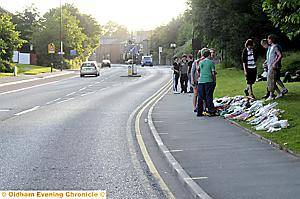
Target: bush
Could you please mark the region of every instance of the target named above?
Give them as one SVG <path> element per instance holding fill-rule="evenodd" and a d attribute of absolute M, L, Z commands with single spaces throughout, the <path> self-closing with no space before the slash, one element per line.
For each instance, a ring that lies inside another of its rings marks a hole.
<path fill-rule="evenodd" d="M 14 69 L 13 70 L 13 66 L 10 62 L 1 60 L 0 63 L 0 72 L 5 73 L 13 73 Z"/>
<path fill-rule="evenodd" d="M 285 52 L 283 53 L 282 64 L 281 75 L 283 75 L 288 71 L 292 73 L 295 73 L 295 71 L 300 69 L 300 51 L 296 51 L 298 52 Z"/>
<path fill-rule="evenodd" d="M 232 68 L 234 67 L 238 69 L 243 69 L 243 66 L 235 61 L 235 60 L 228 57 L 226 58 L 222 61 L 220 62 L 219 66 L 223 69 L 228 68 Z"/>

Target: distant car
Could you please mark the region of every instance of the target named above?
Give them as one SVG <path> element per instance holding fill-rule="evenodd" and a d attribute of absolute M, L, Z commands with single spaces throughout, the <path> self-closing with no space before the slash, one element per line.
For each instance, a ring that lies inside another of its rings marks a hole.
<path fill-rule="evenodd" d="M 151 66 L 152 68 L 153 64 L 152 57 L 150 56 L 142 56 L 141 64 L 142 68 L 144 66 Z"/>
<path fill-rule="evenodd" d="M 110 60 L 103 60 L 101 66 L 102 67 L 111 67 L 111 63 Z"/>
<path fill-rule="evenodd" d="M 100 75 L 100 68 L 98 66 L 97 62 L 93 61 L 89 61 L 85 62 L 81 65 L 80 70 L 80 77 L 84 77 L 86 75 L 95 75 L 96 77 Z"/>

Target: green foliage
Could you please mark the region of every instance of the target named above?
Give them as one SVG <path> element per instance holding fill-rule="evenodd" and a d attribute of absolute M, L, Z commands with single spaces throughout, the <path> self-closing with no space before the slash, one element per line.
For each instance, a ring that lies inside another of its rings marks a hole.
<path fill-rule="evenodd" d="M 126 27 L 122 25 L 120 25 L 112 21 L 109 21 L 108 23 L 103 26 L 103 30 L 102 34 L 104 37 L 113 38 L 117 38 L 121 40 L 126 40 L 128 39 L 130 35 Z"/>
<path fill-rule="evenodd" d="M 93 52 L 95 48 L 99 45 L 99 39 L 101 31 L 100 26 L 93 17 L 89 15 L 81 14 L 77 8 L 69 4 L 65 4 L 62 8 L 62 34 L 63 50 L 65 53 L 64 58 L 68 68 L 78 68 L 81 62 L 86 60 Z M 56 52 L 61 51 L 59 50 L 60 44 L 60 16 L 61 12 L 60 8 L 55 8 L 44 14 L 45 15 L 38 21 L 41 25 L 34 31 L 33 36 L 33 41 L 36 51 L 38 55 L 39 64 L 45 65 L 49 65 L 51 61 L 51 57 L 47 52 L 47 45 L 50 43 L 54 43 L 56 47 Z M 69 54 L 70 50 L 76 50 L 77 54 L 77 57 L 73 57 Z M 54 62 L 58 62 L 59 58 L 56 53 L 54 56 Z"/>
<path fill-rule="evenodd" d="M 205 46 L 217 49 L 217 52 L 223 51 L 225 59 L 224 62 L 225 65 L 240 67 L 241 63 L 241 52 L 244 46 L 244 41 L 251 37 L 259 45 L 260 38 L 265 38 L 272 28 L 266 17 L 263 13 L 260 0 L 242 0 L 238 1 L 234 0 L 190 0 L 190 4 L 192 8 L 193 21 L 195 33 L 195 35 L 201 42 L 203 47 Z"/>
<path fill-rule="evenodd" d="M 300 1 L 298 0 L 265 0 L 263 3 L 263 9 L 267 14 L 274 25 L 279 27 L 281 31 L 287 35 L 290 39 L 292 39 L 299 35 L 300 35 Z"/>
<path fill-rule="evenodd" d="M 300 69 L 300 53 L 299 51 L 297 52 L 289 52 L 283 53 L 282 65 L 281 74 L 282 75 L 283 75 L 288 71 L 294 73 L 295 71 Z"/>
<path fill-rule="evenodd" d="M 173 56 L 173 51 L 170 47 L 170 43 L 175 43 L 178 47 L 174 53 L 182 55 L 183 53 L 188 54 L 192 53 L 191 44 L 191 40 L 193 32 L 192 18 L 191 11 L 187 10 L 183 15 L 181 15 L 174 19 L 166 25 L 160 26 L 155 29 L 152 33 L 150 39 L 150 49 L 154 52 L 153 55 L 154 60 L 157 60 L 158 54 L 157 52 L 159 47 L 163 47 L 162 60 L 171 60 Z"/>
<path fill-rule="evenodd" d="M 192 49 L 192 41 L 191 39 L 189 40 L 183 45 L 177 48 L 176 51 L 175 55 L 179 57 L 180 57 L 184 54 L 192 54 L 193 50 Z"/>
<path fill-rule="evenodd" d="M 16 29 L 19 33 L 20 31 L 20 38 L 27 41 L 27 42 L 31 42 L 34 29 L 39 25 L 38 22 L 39 14 L 36 8 L 32 5 L 28 7 L 22 12 L 19 12 L 15 15 L 12 16 L 12 22 L 16 25 Z"/>
<path fill-rule="evenodd" d="M 12 73 L 14 71 L 13 66 L 9 61 L 1 60 L 0 63 L 0 72 L 5 73 Z"/>
<path fill-rule="evenodd" d="M 12 61 L 13 51 L 20 47 L 24 41 L 23 40 L 19 38 L 19 34 L 15 29 L 15 25 L 11 22 L 11 18 L 10 16 L 5 14 L 1 14 L 0 17 L 0 70 L 4 72 L 7 72 L 11 70 L 10 64 L 8 64 Z"/>

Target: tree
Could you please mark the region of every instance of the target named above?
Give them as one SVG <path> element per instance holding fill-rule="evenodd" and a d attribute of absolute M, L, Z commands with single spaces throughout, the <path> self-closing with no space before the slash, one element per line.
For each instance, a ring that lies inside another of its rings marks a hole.
<path fill-rule="evenodd" d="M 272 24 L 269 23 L 267 18 L 262 11 L 261 0 L 217 0 L 190 0 L 190 4 L 192 11 L 193 21 L 193 25 L 195 32 L 195 37 L 201 40 L 203 46 L 212 47 L 222 51 L 225 55 L 226 66 L 240 66 L 240 56 L 243 45 L 246 39 L 251 38 L 259 45 L 259 41 L 272 31 L 269 30 L 273 29 Z"/>
<path fill-rule="evenodd" d="M 300 1 L 298 0 L 265 0 L 263 3 L 263 9 L 267 14 L 270 19 L 275 26 L 280 28 L 281 31 L 286 34 L 289 39 L 292 39 L 299 35 L 300 35 Z"/>
<path fill-rule="evenodd" d="M 102 35 L 105 37 L 112 38 L 116 38 L 120 40 L 127 40 L 130 36 L 130 35 L 126 27 L 122 25 L 120 25 L 112 21 L 108 21 L 103 27 L 103 30 Z"/>
<path fill-rule="evenodd" d="M 30 7 L 24 8 L 26 9 L 22 12 L 19 12 L 15 15 L 12 16 L 12 21 L 16 26 L 16 30 L 20 32 L 20 38 L 27 41 L 28 43 L 32 41 L 32 37 L 34 29 L 36 29 L 36 26 L 38 26 L 38 20 L 40 16 L 37 10 L 37 8 L 32 5 Z"/>
<path fill-rule="evenodd" d="M 1 65 L 0 70 L 4 65 L 7 69 L 9 66 L 9 62 L 13 61 L 12 60 L 13 55 L 13 51 L 20 47 L 24 41 L 23 40 L 19 38 L 19 34 L 15 29 L 15 25 L 11 22 L 11 18 L 10 16 L 5 14 L 1 14 L 0 17 L 0 57 Z"/>
<path fill-rule="evenodd" d="M 174 51 L 170 47 L 170 43 L 175 43 L 178 47 L 176 51 L 178 55 L 184 53 L 188 54 L 192 53 L 191 44 L 191 40 L 193 36 L 192 14 L 190 9 L 188 9 L 182 14 L 177 17 L 172 19 L 167 25 L 163 25 L 156 28 L 152 33 L 150 37 L 150 47 L 153 53 L 154 60 L 158 60 L 158 47 L 163 47 L 162 60 L 167 60 L 165 59 L 171 60 L 173 56 Z"/>
<path fill-rule="evenodd" d="M 99 45 L 99 41 L 101 30 L 99 25 L 94 18 L 89 15 L 81 14 L 76 7 L 70 4 L 65 4 L 62 8 L 62 41 L 64 45 L 64 49 L 65 55 L 64 54 L 65 61 L 69 67 L 78 67 L 82 61 L 84 61 L 91 55 L 95 48 Z M 57 48 L 57 50 L 60 45 L 60 8 L 55 8 L 44 14 L 44 15 L 39 21 L 40 25 L 33 35 L 33 42 L 36 47 L 36 51 L 38 55 L 38 59 L 40 64 L 47 65 L 51 62 L 50 57 L 47 53 L 47 47 L 48 43 L 54 43 Z M 78 56 L 73 57 L 69 54 L 70 50 L 76 50 Z M 55 57 L 57 58 L 57 54 Z"/>

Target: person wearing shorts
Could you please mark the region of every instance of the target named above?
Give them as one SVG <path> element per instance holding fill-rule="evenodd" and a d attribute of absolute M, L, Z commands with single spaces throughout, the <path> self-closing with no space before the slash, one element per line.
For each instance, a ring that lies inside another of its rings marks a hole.
<path fill-rule="evenodd" d="M 247 86 L 244 91 L 245 95 L 248 96 L 250 95 L 253 98 L 255 98 L 253 91 L 253 84 L 255 83 L 257 75 L 257 68 L 255 63 L 256 61 L 256 55 L 253 49 L 254 44 L 253 43 L 252 39 L 248 39 L 245 43 L 245 48 L 243 49 L 242 56 L 242 60 L 244 72 L 246 78 L 247 84 Z"/>

